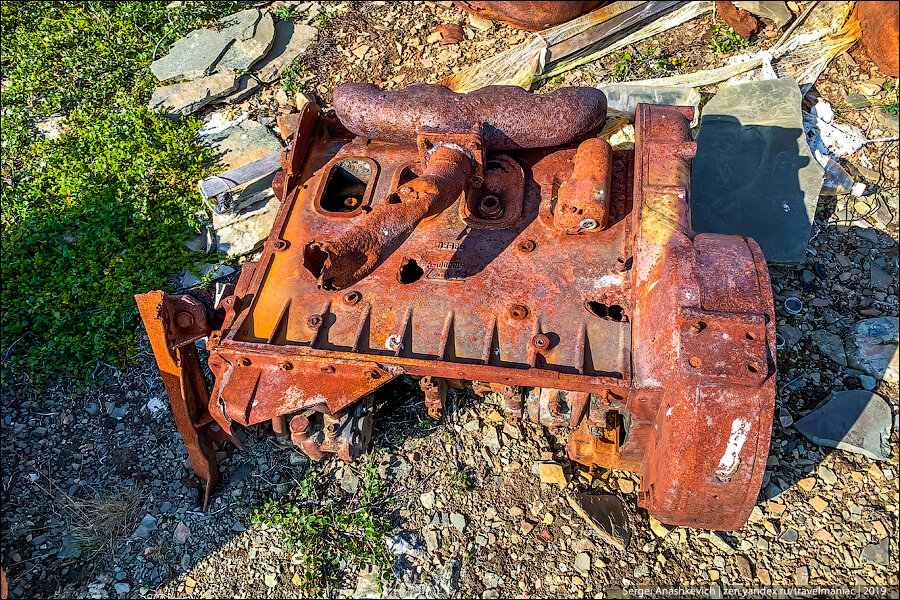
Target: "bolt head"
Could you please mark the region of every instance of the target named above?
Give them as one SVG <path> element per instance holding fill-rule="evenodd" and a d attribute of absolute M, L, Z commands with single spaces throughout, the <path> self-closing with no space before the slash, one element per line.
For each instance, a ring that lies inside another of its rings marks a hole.
<path fill-rule="evenodd" d="M 538 349 L 543 349 L 549 347 L 549 338 L 545 335 L 541 334 L 537 334 L 532 338 L 531 342 L 534 347 Z"/>
<path fill-rule="evenodd" d="M 593 219 L 582 219 L 579 224 L 579 228 L 586 230 L 592 230 L 598 228 L 598 223 Z"/>
<path fill-rule="evenodd" d="M 180 311 L 176 316 L 176 322 L 178 326 L 182 328 L 186 328 L 190 327 L 195 323 L 193 315 L 185 311 Z"/>

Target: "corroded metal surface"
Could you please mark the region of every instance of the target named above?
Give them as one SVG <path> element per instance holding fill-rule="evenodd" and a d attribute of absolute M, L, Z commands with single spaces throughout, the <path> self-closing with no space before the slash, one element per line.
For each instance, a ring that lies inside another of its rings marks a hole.
<path fill-rule="evenodd" d="M 586 87 L 565 87 L 546 94 L 532 94 L 517 86 L 490 86 L 462 95 L 440 85 L 415 85 L 396 91 L 384 91 L 374 85 L 366 83 L 348 83 L 338 87 L 334 94 L 334 107 L 338 118 L 352 133 L 369 139 L 402 144 L 412 141 L 423 127 L 434 128 L 443 131 L 465 131 L 476 123 L 484 123 L 484 139 L 487 149 L 500 150 L 550 147 L 565 144 L 581 138 L 603 126 L 606 114 L 606 97 L 598 89 Z"/>
<path fill-rule="evenodd" d="M 860 43 L 866 51 L 866 55 L 888 76 L 897 77 L 900 73 L 900 26 L 900 4 L 897 0 L 889 1 L 870 1 L 866 0 L 857 3 L 855 8 L 862 32 Z"/>
<path fill-rule="evenodd" d="M 307 113 L 298 120 L 295 146 L 284 157 L 285 172 L 276 191 L 283 203 L 258 263 L 246 263 L 233 293 L 222 300 L 209 331 L 209 365 L 216 379 L 206 409 L 222 430 L 286 418 L 293 441 L 315 460 L 331 452 L 348 461 L 364 450 L 371 430 L 371 392 L 401 374 L 418 378 L 431 417 L 442 415 L 448 387 L 470 386 L 477 393 L 499 393 L 510 425 L 526 417 L 567 438 L 570 458 L 590 468 L 626 469 L 642 475 L 639 502 L 664 523 L 732 530 L 744 523 L 758 493 L 767 455 L 774 399 L 774 312 L 764 259 L 754 241 L 734 236 L 695 234 L 690 229 L 691 108 L 639 105 L 635 151 L 612 151 L 600 140 L 572 138 L 568 144 L 497 152 L 486 139 L 489 123 L 461 117 L 438 125 L 418 123 L 415 135 L 394 142 L 353 135 L 362 115 Z M 158 347 L 168 352 L 176 321 L 143 307 L 143 316 Z M 167 386 L 174 408 L 185 403 L 180 387 Z M 185 378 L 164 359 L 159 368 L 179 382 Z M 573 227 L 560 212 L 581 216 Z M 555 139 L 553 130 L 540 130 L 545 140 Z M 194 429 L 178 425 L 187 441 Z M 182 302 L 184 297 L 164 297 L 161 302 Z M 325 254 L 310 261 L 311 247 Z"/>
<path fill-rule="evenodd" d="M 605 3 L 597 0 L 581 1 L 558 1 L 536 0 L 513 1 L 495 0 L 468 0 L 462 1 L 456 0 L 456 4 L 465 10 L 480 17 L 502 22 L 517 28 L 534 31 L 560 24 L 582 15 Z"/>

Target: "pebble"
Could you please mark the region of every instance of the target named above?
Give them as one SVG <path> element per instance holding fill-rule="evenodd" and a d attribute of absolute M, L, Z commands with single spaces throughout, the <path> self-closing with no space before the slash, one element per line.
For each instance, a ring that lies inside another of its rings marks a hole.
<path fill-rule="evenodd" d="M 466 527 L 467 523 L 465 516 L 460 513 L 455 512 L 450 514 L 450 521 L 453 527 L 457 529 L 461 533 L 463 533 Z"/>
<path fill-rule="evenodd" d="M 576 571 L 583 574 L 587 574 L 590 570 L 591 566 L 591 560 L 590 555 L 585 552 L 581 552 L 576 555 L 574 563 L 574 567 Z"/>
<path fill-rule="evenodd" d="M 618 486 L 623 494 L 630 494 L 634 492 L 635 488 L 635 483 L 630 479 L 626 478 L 622 478 L 618 480 Z"/>
<path fill-rule="evenodd" d="M 834 485 L 837 481 L 837 477 L 834 471 L 823 465 L 820 465 L 817 471 L 819 476 L 825 484 L 830 485 Z"/>

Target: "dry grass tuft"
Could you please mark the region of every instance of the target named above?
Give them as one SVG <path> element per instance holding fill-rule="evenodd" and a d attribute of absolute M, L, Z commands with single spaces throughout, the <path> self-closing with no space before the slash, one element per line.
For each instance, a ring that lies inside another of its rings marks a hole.
<path fill-rule="evenodd" d="M 119 544 L 128 539 L 140 523 L 140 511 L 147 496 L 135 487 L 123 492 L 100 492 L 95 497 L 85 499 L 68 497 L 65 508 L 70 532 L 77 540 L 83 552 L 91 554 L 97 554 L 107 551 L 114 554 Z"/>

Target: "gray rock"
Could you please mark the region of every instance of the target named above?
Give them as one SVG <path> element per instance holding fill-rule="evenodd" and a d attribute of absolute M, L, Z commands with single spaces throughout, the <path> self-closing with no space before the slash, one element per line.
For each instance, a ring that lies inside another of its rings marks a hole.
<path fill-rule="evenodd" d="M 887 290 L 892 282 L 893 278 L 889 272 L 873 263 L 870 266 L 870 282 L 872 287 Z"/>
<path fill-rule="evenodd" d="M 191 532 L 190 528 L 182 521 L 177 524 L 173 534 L 173 543 L 176 545 L 181 545 L 185 544 L 188 540 L 190 536 Z"/>
<path fill-rule="evenodd" d="M 214 66 L 215 71 L 245 71 L 258 62 L 268 53 L 275 39 L 275 27 L 274 20 L 270 12 L 262 12 L 257 9 L 250 9 L 227 16 L 219 21 L 227 27 L 221 31 L 221 35 L 230 37 L 234 40 Z"/>
<path fill-rule="evenodd" d="M 276 573 L 271 572 L 267 572 L 264 576 L 264 584 L 269 588 L 274 588 L 278 586 L 278 581 Z"/>
<path fill-rule="evenodd" d="M 127 583 L 121 582 L 114 585 L 115 590 L 119 595 L 123 595 L 128 594 L 131 590 L 131 586 Z"/>
<path fill-rule="evenodd" d="M 691 169 L 693 227 L 695 231 L 735 234 L 754 238 L 760 245 L 767 260 L 773 262 L 799 262 L 804 260 L 823 178 L 823 170 L 812 156 L 803 128 L 800 91 L 795 80 L 786 78 L 746 83 L 721 89 L 704 107 L 697 142 L 697 153 Z"/>
<path fill-rule="evenodd" d="M 859 375 L 858 377 L 864 390 L 873 391 L 877 385 L 877 381 L 875 378 L 868 375 Z"/>
<path fill-rule="evenodd" d="M 457 529 L 461 533 L 463 533 L 466 527 L 467 523 L 465 516 L 460 513 L 455 512 L 450 514 L 450 521 L 453 527 Z"/>
<path fill-rule="evenodd" d="M 90 401 L 85 408 L 85 410 L 89 416 L 97 416 L 100 411 L 100 407 L 98 403 L 94 401 Z"/>
<path fill-rule="evenodd" d="M 820 465 L 817 471 L 819 476 L 823 482 L 829 485 L 834 485 L 837 481 L 837 477 L 834 471 L 823 465 Z"/>
<path fill-rule="evenodd" d="M 216 228 L 216 239 L 218 249 L 231 257 L 241 256 L 250 253 L 267 239 L 275 220 L 280 203 L 273 195 L 247 207 L 235 215 L 230 216 L 221 227 Z"/>
<path fill-rule="evenodd" d="M 131 537 L 138 538 L 145 538 L 149 537 L 151 533 L 157 529 L 157 519 L 151 515 L 145 515 L 142 519 L 139 525 Z"/>
<path fill-rule="evenodd" d="M 880 317 L 860 321 L 851 328 L 845 339 L 845 344 L 849 366 L 860 370 L 877 379 L 881 379 L 896 384 L 900 378 L 900 367 L 898 367 L 898 340 L 900 340 L 900 317 Z"/>
<path fill-rule="evenodd" d="M 498 435 L 497 429 L 493 426 L 489 426 L 488 431 L 483 438 L 483 444 L 491 453 L 496 455 L 500 451 L 501 445 Z"/>
<path fill-rule="evenodd" d="M 833 392 L 826 404 L 795 423 L 794 427 L 809 440 L 820 445 L 837 448 L 864 455 L 877 460 L 887 459 L 890 455 L 889 440 L 892 422 L 891 410 L 887 404 L 879 395 L 863 390 Z"/>
<path fill-rule="evenodd" d="M 730 554 L 734 552 L 734 548 L 718 534 L 714 532 L 710 532 L 709 537 L 710 543 L 720 551 L 725 553 Z"/>
<path fill-rule="evenodd" d="M 788 543 L 796 543 L 799 538 L 799 532 L 794 528 L 789 528 L 784 530 L 778 539 L 783 542 Z"/>
<path fill-rule="evenodd" d="M 247 119 L 218 132 L 204 137 L 202 141 L 203 145 L 211 148 L 216 154 L 216 160 L 224 172 L 244 165 L 283 149 L 281 142 L 277 136 L 265 126 L 255 121 Z M 237 188 L 231 193 L 237 193 Z"/>
<path fill-rule="evenodd" d="M 777 332 L 782 335 L 785 343 L 784 344 L 783 350 L 789 350 L 798 342 L 802 339 L 803 335 L 802 331 L 795 327 L 788 325 L 779 325 L 777 328 Z"/>
<path fill-rule="evenodd" d="M 435 495 L 434 491 L 429 491 L 420 495 L 420 500 L 424 509 L 428 510 L 432 510 L 435 505 Z"/>
<path fill-rule="evenodd" d="M 175 80 L 175 81 L 196 79 L 212 73 L 214 65 L 234 42 L 234 38 L 219 32 L 206 29 L 200 29 L 192 32 L 174 43 L 168 54 L 150 64 L 151 71 L 159 81 Z"/>
<path fill-rule="evenodd" d="M 790 427 L 793 423 L 793 418 L 788 410 L 782 407 L 778 408 L 778 416 L 779 422 L 782 428 Z"/>
<path fill-rule="evenodd" d="M 426 544 L 426 547 L 429 553 L 434 553 L 440 548 L 441 542 L 441 537 L 439 532 L 432 529 L 424 530 L 423 536 Z"/>
<path fill-rule="evenodd" d="M 870 564 L 884 566 L 888 566 L 890 561 L 889 548 L 889 538 L 885 537 L 879 542 L 875 544 L 870 544 L 864 547 L 860 555 L 860 560 L 865 563 Z"/>
<path fill-rule="evenodd" d="M 225 72 L 188 82 L 159 87 L 154 91 L 149 104 L 150 110 L 162 110 L 168 117 L 177 118 L 191 114 L 210 103 L 231 93 L 238 88 L 239 77 L 233 73 Z"/>
<path fill-rule="evenodd" d="M 821 351 L 833 361 L 843 366 L 848 366 L 843 343 L 840 337 L 824 330 L 815 330 L 810 336 L 812 340 Z"/>
<path fill-rule="evenodd" d="M 650 569 L 648 563 L 642 563 L 635 567 L 633 574 L 635 578 L 647 577 L 650 573 Z"/>
<path fill-rule="evenodd" d="M 246 530 L 246 527 L 241 522 L 237 521 L 232 524 L 231 529 L 232 531 L 237 532 L 242 532 Z"/>
<path fill-rule="evenodd" d="M 574 562 L 574 569 L 580 573 L 585 574 L 589 573 L 591 566 L 591 560 L 590 555 L 585 552 L 581 552 L 576 555 Z"/>
<path fill-rule="evenodd" d="M 275 40 L 270 50 L 262 61 L 254 65 L 254 70 L 262 82 L 271 83 L 279 77 L 281 71 L 286 67 L 296 58 L 305 52 L 315 40 L 318 32 L 316 28 L 308 25 L 298 24 L 286 20 L 275 23 Z"/>
<path fill-rule="evenodd" d="M 498 587 L 502 581 L 502 578 L 498 575 L 492 572 L 485 572 L 482 578 L 482 583 L 486 588 L 490 589 Z"/>

